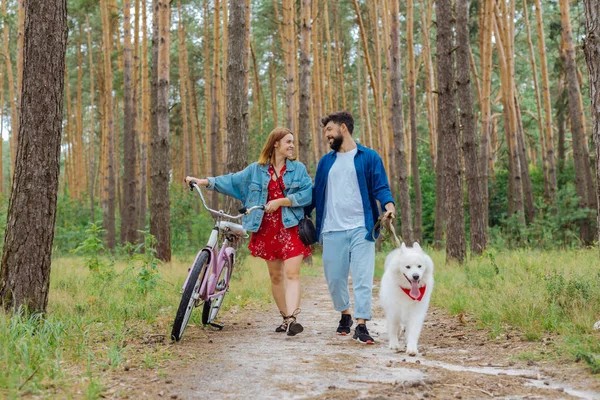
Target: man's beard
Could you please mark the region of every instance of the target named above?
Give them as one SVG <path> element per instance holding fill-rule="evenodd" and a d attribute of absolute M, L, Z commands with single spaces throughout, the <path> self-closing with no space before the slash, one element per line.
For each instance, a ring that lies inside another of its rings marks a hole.
<path fill-rule="evenodd" d="M 333 142 L 330 143 L 330 148 L 336 152 L 339 151 L 340 148 L 343 142 L 343 137 L 340 135 L 333 138 Z"/>

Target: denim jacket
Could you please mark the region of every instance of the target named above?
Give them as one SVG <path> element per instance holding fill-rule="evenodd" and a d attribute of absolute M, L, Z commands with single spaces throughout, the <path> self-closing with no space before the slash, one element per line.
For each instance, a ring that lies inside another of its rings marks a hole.
<path fill-rule="evenodd" d="M 208 177 L 209 184 L 207 188 L 237 199 L 241 201 L 245 207 L 249 207 L 266 204 L 268 196 L 268 186 L 271 176 L 268 171 L 269 165 L 260 165 L 256 161 L 242 171 L 216 177 Z M 305 166 L 300 162 L 286 159 L 286 169 L 283 176 L 284 186 L 284 194 L 292 203 L 292 207 L 282 207 L 282 220 L 285 228 L 289 228 L 297 225 L 304 215 L 304 207 L 312 203 L 312 179 L 308 174 Z M 258 232 L 264 214 L 264 210 L 256 210 L 242 218 L 242 224 L 245 229 L 251 232 Z"/>
<path fill-rule="evenodd" d="M 373 150 L 358 144 L 354 160 L 365 220 L 365 227 L 368 233 L 364 239 L 374 241 L 372 231 L 379 216 L 377 200 L 383 208 L 388 203 L 395 203 L 391 193 L 383 163 L 379 155 Z M 313 209 L 316 208 L 316 227 L 317 237 L 322 240 L 321 235 L 322 225 L 324 221 L 324 212 L 326 205 L 326 188 L 329 172 L 336 159 L 336 152 L 332 151 L 323 156 L 319 162 L 315 177 L 315 184 L 313 190 L 313 200 L 310 206 L 305 209 L 306 215 L 310 215 Z M 374 233 L 375 239 L 379 234 L 379 228 Z"/>

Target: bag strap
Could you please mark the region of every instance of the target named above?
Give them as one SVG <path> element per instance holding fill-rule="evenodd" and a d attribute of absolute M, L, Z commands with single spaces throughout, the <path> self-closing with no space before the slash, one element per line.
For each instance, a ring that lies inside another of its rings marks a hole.
<path fill-rule="evenodd" d="M 283 188 L 280 181 L 279 182 L 279 177 L 276 170 L 274 165 L 271 164 L 272 167 L 276 178 L 276 180 L 279 186 L 283 196 L 285 197 L 284 189 Z M 293 207 L 288 207 L 292 213 L 296 218 L 298 221 L 299 223 L 300 221 L 300 220 L 295 213 L 292 208 Z"/>

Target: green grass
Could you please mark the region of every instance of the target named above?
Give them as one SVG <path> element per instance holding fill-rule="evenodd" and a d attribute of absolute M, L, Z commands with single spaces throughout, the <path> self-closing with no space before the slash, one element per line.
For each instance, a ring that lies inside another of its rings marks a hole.
<path fill-rule="evenodd" d="M 169 346 L 144 344 L 148 337 L 159 334 L 169 335 L 172 321 L 180 298 L 179 291 L 194 256 L 187 256 L 159 266 L 156 274 L 143 269 L 134 262 L 119 261 L 113 265 L 103 258 L 101 268 L 93 274 L 86 266 L 85 258 L 60 258 L 53 261 L 48 312 L 44 317 L 0 314 L 0 364 L 10 368 L 0 368 L 0 398 L 16 399 L 25 396 L 99 398 L 105 389 L 105 372 L 121 371 L 125 363 L 160 372 L 162 363 L 173 356 Z M 499 252 L 491 250 L 483 256 L 471 259 L 463 266 L 453 264 L 445 265 L 443 252 L 431 252 L 436 268 L 436 287 L 431 301 L 434 306 L 446 309 L 452 314 L 465 313 L 492 337 L 509 330 L 518 330 L 526 340 L 537 341 L 550 335 L 553 339 L 553 357 L 586 363 L 591 372 L 600 373 L 600 341 L 592 326 L 600 317 L 600 275 L 596 250 L 577 250 L 560 252 L 522 251 Z M 240 312 L 249 305 L 265 305 L 272 301 L 267 267 L 263 261 L 243 256 L 234 272 L 231 289 L 224 303 L 224 311 Z M 302 264 L 301 274 L 309 277 L 322 276 L 321 256 L 318 252 L 313 257 L 313 266 Z M 381 278 L 386 251 L 377 254 L 375 276 Z M 191 322 L 200 326 L 200 312 L 194 312 Z M 524 354 L 529 360 L 535 355 Z M 535 358 L 544 356 L 536 353 Z"/>
<path fill-rule="evenodd" d="M 472 258 L 462 266 L 455 264 L 444 265 L 444 253 L 430 252 L 436 266 L 435 275 L 436 285 L 432 300 L 434 306 L 447 309 L 451 314 L 466 313 L 473 317 L 479 326 L 488 329 L 492 338 L 509 329 L 517 329 L 527 341 L 538 341 L 549 335 L 556 336 L 555 356 L 585 361 L 595 373 L 600 372 L 600 341 L 597 332 L 593 331 L 593 323 L 600 319 L 600 274 L 597 250 L 577 250 L 550 252 L 531 250 L 517 250 L 502 252 L 490 250 L 484 255 Z"/>
<path fill-rule="evenodd" d="M 174 315 L 180 299 L 179 291 L 194 257 L 190 256 L 159 266 L 151 288 L 144 294 L 140 282 L 140 269 L 130 263 L 118 262 L 113 266 L 105 259 L 103 272 L 91 273 L 85 266 L 84 258 L 61 258 L 53 261 L 48 312 L 44 317 L 36 316 L 27 317 L 16 315 L 12 317 L 0 312 L 0 365 L 11 367 L 0 369 L 0 398 L 16 399 L 23 396 L 58 397 L 72 396 L 98 399 L 105 388 L 102 383 L 102 374 L 106 371 L 122 369 L 125 363 L 135 362 L 141 368 L 158 369 L 163 360 L 172 357 L 167 346 L 143 345 L 145 337 L 162 334 L 168 337 Z M 268 273 L 263 261 L 249 258 L 234 271 L 233 280 L 223 306 L 225 312 L 233 307 L 243 308 L 249 304 L 267 304 L 271 298 Z M 200 325 L 201 309 L 197 309 L 192 318 Z"/>

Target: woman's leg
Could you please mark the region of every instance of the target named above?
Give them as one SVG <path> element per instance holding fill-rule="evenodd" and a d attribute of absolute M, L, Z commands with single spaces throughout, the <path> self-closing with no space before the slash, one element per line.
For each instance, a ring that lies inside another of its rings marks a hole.
<path fill-rule="evenodd" d="M 286 294 L 284 276 L 284 264 L 282 260 L 273 260 L 271 261 L 266 261 L 270 275 L 271 283 L 272 294 L 276 304 L 280 311 L 288 315 L 286 304 Z"/>
<path fill-rule="evenodd" d="M 299 279 L 301 263 L 302 263 L 303 255 L 299 255 L 283 261 L 283 268 L 285 272 L 285 300 L 287 307 L 287 315 L 292 315 L 294 311 L 300 307 L 300 300 L 301 292 Z"/>

